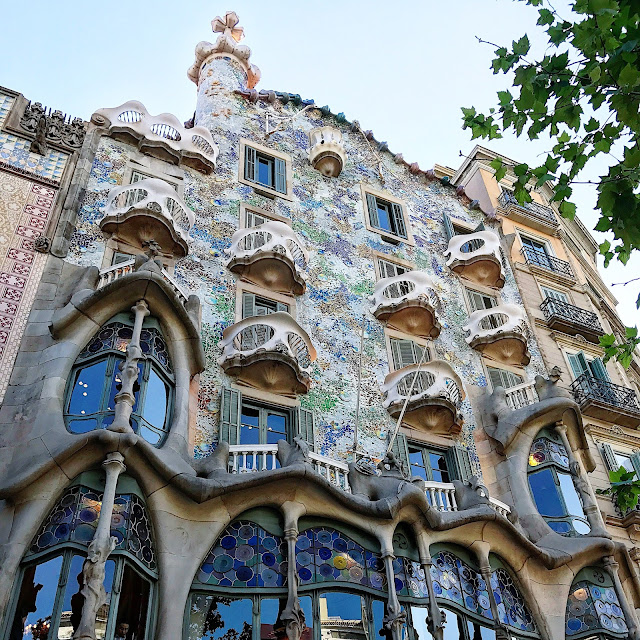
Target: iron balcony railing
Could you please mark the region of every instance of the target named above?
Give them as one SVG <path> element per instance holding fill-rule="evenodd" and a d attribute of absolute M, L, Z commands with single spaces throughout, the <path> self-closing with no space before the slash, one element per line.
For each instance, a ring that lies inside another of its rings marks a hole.
<path fill-rule="evenodd" d="M 527 264 L 537 266 L 553 272 L 568 278 L 575 279 L 575 276 L 569 263 L 543 252 L 535 250 L 526 246 L 520 250 L 525 258 Z"/>
<path fill-rule="evenodd" d="M 554 316 L 573 324 L 588 328 L 595 333 L 605 333 L 596 314 L 592 312 L 573 305 L 567 302 L 553 298 L 546 297 L 540 307 L 543 312 L 546 319 L 549 320 Z"/>
<path fill-rule="evenodd" d="M 506 209 L 510 204 L 521 208 L 550 224 L 557 226 L 558 222 L 552 209 L 548 207 L 535 202 L 531 202 L 520 204 L 513 193 L 509 191 L 502 191 L 498 198 L 500 205 Z"/>
<path fill-rule="evenodd" d="M 577 403 L 582 406 L 590 401 L 594 401 L 602 403 L 633 413 L 640 414 L 640 407 L 635 393 L 632 389 L 613 383 L 609 381 L 596 378 L 590 374 L 584 373 L 572 383 L 572 390 Z"/>

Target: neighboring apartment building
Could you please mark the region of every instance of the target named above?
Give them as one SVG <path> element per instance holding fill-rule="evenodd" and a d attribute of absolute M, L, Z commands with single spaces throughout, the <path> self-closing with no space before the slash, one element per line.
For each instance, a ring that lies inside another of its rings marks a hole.
<path fill-rule="evenodd" d="M 504 229 L 469 187 L 408 163 L 352 120 L 294 94 L 255 89 L 260 78 L 233 12 L 212 22 L 217 41 L 199 43 L 189 75 L 197 87 L 196 111 L 184 126 L 172 115 L 151 116 L 139 101 L 97 110 L 88 122 L 70 119 L 0 89 L 1 332 L 0 407 L 0 639 L 264 640 L 374 637 L 449 640 L 604 638 L 640 638 L 635 609 L 640 603 L 637 566 L 623 544 L 610 539 L 587 474 L 597 467 L 590 403 L 578 404 L 545 364 L 549 341 L 521 300 L 530 296 Z M 587 335 L 576 359 L 588 367 L 595 348 Z M 609 365 L 615 383 L 631 382 Z"/>

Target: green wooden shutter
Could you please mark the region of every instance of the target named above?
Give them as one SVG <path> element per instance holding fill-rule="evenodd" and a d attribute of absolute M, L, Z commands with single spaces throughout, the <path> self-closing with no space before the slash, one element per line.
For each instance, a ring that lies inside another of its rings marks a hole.
<path fill-rule="evenodd" d="M 241 392 L 225 387 L 221 391 L 221 399 L 219 429 L 219 441 L 226 441 L 231 445 L 238 444 L 239 440 L 241 413 Z"/>
<path fill-rule="evenodd" d="M 562 302 L 569 303 L 568 298 L 566 294 L 547 287 L 541 287 L 543 293 L 545 297 L 560 301 Z"/>
<path fill-rule="evenodd" d="M 406 475 L 410 475 L 410 471 L 409 454 L 407 444 L 406 436 L 400 433 L 397 433 L 392 445 L 392 451 L 403 467 L 403 471 Z"/>
<path fill-rule="evenodd" d="M 313 411 L 299 407 L 297 414 L 297 433 L 309 446 L 312 451 L 315 445 L 314 434 L 314 416 Z"/>
<path fill-rule="evenodd" d="M 589 363 L 589 367 L 595 378 L 605 381 L 609 381 L 610 379 L 609 375 L 603 362 L 600 358 L 595 358 Z"/>
<path fill-rule="evenodd" d="M 492 308 L 497 306 L 497 301 L 493 297 L 474 291 L 467 289 L 467 292 L 472 311 L 483 310 Z"/>
<path fill-rule="evenodd" d="M 603 443 L 600 448 L 603 460 L 604 460 L 605 464 L 609 471 L 616 471 L 620 468 L 616 460 L 615 455 L 612 448 L 609 444 Z"/>
<path fill-rule="evenodd" d="M 474 233 L 478 232 L 483 231 L 485 230 L 485 226 L 484 222 L 481 222 L 473 231 Z"/>
<path fill-rule="evenodd" d="M 277 311 L 280 311 L 289 312 L 289 305 L 281 302 L 277 302 Z"/>
<path fill-rule="evenodd" d="M 243 292 L 242 301 L 242 317 L 243 319 L 255 316 L 256 315 L 255 306 L 255 295 L 251 293 Z"/>
<path fill-rule="evenodd" d="M 467 449 L 457 445 L 450 447 L 445 451 L 445 459 L 451 480 L 455 479 L 463 481 L 467 481 L 473 474 L 469 453 Z"/>
<path fill-rule="evenodd" d="M 246 180 L 255 181 L 256 165 L 256 150 L 249 146 L 245 146 L 245 176 L 244 176 Z"/>
<path fill-rule="evenodd" d="M 391 207 L 392 227 L 396 235 L 397 235 L 403 238 L 407 238 L 407 232 L 403 214 L 402 206 L 396 203 L 390 203 Z"/>
<path fill-rule="evenodd" d="M 567 354 L 568 359 L 573 373 L 576 379 L 585 373 L 591 373 L 585 357 L 583 352 L 580 352 L 576 354 Z"/>
<path fill-rule="evenodd" d="M 448 241 L 455 235 L 456 235 L 450 218 L 445 212 L 443 215 L 444 230 Z"/>
<path fill-rule="evenodd" d="M 275 168 L 275 190 L 281 193 L 286 193 L 286 166 L 285 161 L 279 158 L 274 158 Z"/>
<path fill-rule="evenodd" d="M 634 479 L 640 479 L 640 452 L 633 453 L 630 457 L 631 462 L 636 473 L 636 478 Z"/>
<path fill-rule="evenodd" d="M 375 228 L 380 228 L 377 205 L 376 197 L 371 194 L 367 193 L 366 196 L 367 206 L 370 223 L 371 226 Z"/>

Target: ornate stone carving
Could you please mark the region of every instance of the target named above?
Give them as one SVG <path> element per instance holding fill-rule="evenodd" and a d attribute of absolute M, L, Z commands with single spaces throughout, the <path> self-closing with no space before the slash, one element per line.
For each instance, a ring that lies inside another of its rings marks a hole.
<path fill-rule="evenodd" d="M 337 177 L 341 172 L 344 166 L 346 159 L 346 154 L 342 138 L 342 134 L 338 129 L 328 126 L 316 128 L 309 132 L 310 145 L 309 160 L 313 167 L 319 171 L 324 175 L 330 177 Z"/>
<path fill-rule="evenodd" d="M 31 146 L 31 151 L 43 155 L 48 152 L 47 142 L 61 146 L 73 151 L 79 149 L 83 144 L 86 131 L 84 121 L 80 118 L 71 118 L 58 110 L 53 111 L 38 102 L 34 103 L 28 102 L 20 120 L 20 125 L 23 130 L 34 135 L 35 139 Z"/>
<path fill-rule="evenodd" d="M 283 439 L 278 441 L 277 446 L 277 458 L 280 463 L 281 467 L 286 467 L 295 464 L 310 464 L 309 451 L 309 444 L 299 436 L 295 436 L 291 444 Z"/>
<path fill-rule="evenodd" d="M 474 475 L 467 481 L 453 480 L 455 491 L 456 502 L 460 511 L 483 505 L 490 505 L 489 493 L 487 487 L 482 483 L 478 477 Z"/>
<path fill-rule="evenodd" d="M 51 239 L 45 236 L 38 236 L 34 241 L 34 249 L 39 252 L 44 253 L 48 253 L 50 249 L 51 245 Z"/>

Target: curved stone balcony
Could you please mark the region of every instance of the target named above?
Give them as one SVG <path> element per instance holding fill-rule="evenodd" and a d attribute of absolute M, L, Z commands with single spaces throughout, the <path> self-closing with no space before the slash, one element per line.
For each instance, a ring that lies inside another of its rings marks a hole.
<path fill-rule="evenodd" d="M 499 238 L 495 233 L 487 230 L 473 233 L 453 236 L 450 240 L 445 255 L 448 259 L 446 264 L 454 272 L 477 284 L 500 288 L 504 286 L 505 281 L 501 258 Z"/>
<path fill-rule="evenodd" d="M 463 327 L 467 334 L 466 341 L 473 348 L 481 352 L 487 357 L 506 364 L 515 365 L 527 365 L 530 360 L 527 344 L 529 329 L 524 310 L 519 306 L 512 304 L 504 304 L 496 307 L 476 311 L 470 315 L 468 323 Z"/>
<path fill-rule="evenodd" d="M 419 271 L 411 271 L 392 277 L 379 280 L 376 285 L 373 294 L 369 299 L 374 305 L 369 310 L 376 318 L 390 327 L 409 334 L 426 338 L 435 338 L 440 334 L 441 326 L 437 319 L 435 310 L 439 303 L 433 282 L 429 276 Z"/>
<path fill-rule="evenodd" d="M 160 179 L 148 178 L 131 184 L 113 188 L 109 193 L 104 211 L 105 215 L 100 222 L 100 229 L 107 234 L 117 233 L 118 238 L 134 246 L 142 246 L 142 242 L 152 239 L 156 241 L 165 253 L 170 253 L 177 258 L 184 257 L 188 252 L 187 240 L 189 232 L 195 221 L 195 215 L 169 184 Z"/>
<path fill-rule="evenodd" d="M 346 159 L 346 155 L 341 133 L 338 129 L 328 126 L 316 128 L 309 132 L 310 145 L 309 160 L 313 167 L 319 171 L 324 175 L 330 177 L 338 177 L 344 166 Z"/>
<path fill-rule="evenodd" d="M 398 419 L 407 397 L 409 398 L 402 422 L 419 430 L 442 434 L 455 434 L 460 432 L 462 427 L 462 417 L 458 411 L 465 396 L 461 380 L 448 363 L 436 360 L 419 365 L 410 365 L 387 375 L 383 384 L 383 405 L 394 419 Z"/>
<path fill-rule="evenodd" d="M 231 240 L 231 247 L 224 252 L 231 257 L 226 267 L 245 280 L 273 291 L 296 295 L 302 295 L 306 289 L 305 272 L 308 262 L 308 255 L 300 239 L 286 223 L 275 221 L 267 221 L 261 225 L 236 231 Z"/>
<path fill-rule="evenodd" d="M 135 143 L 141 152 L 178 164 L 184 164 L 204 173 L 209 173 L 215 169 L 219 149 L 213 140 L 210 131 L 204 127 L 196 126 L 187 130 L 174 115 L 166 113 L 155 116 L 150 115 L 143 104 L 137 101 L 128 101 L 118 107 L 112 108 L 102 108 L 93 113 L 92 120 L 100 125 L 102 119 L 109 122 L 109 134 L 126 141 Z"/>
<path fill-rule="evenodd" d="M 223 331 L 222 347 L 223 353 L 218 362 L 226 374 L 235 377 L 239 382 L 255 388 L 287 396 L 307 393 L 310 386 L 310 365 L 316 358 L 316 352 L 307 334 L 287 312 L 277 312 L 266 316 L 255 316 L 241 320 Z"/>

